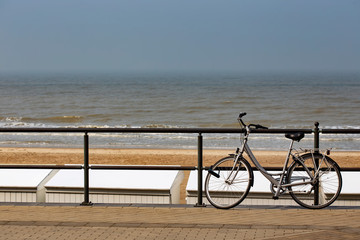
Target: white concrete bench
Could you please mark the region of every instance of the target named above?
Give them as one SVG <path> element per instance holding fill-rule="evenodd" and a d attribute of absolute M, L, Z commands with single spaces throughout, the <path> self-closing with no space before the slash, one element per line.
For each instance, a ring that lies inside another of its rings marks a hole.
<path fill-rule="evenodd" d="M 53 170 L 43 169 L 0 169 L 0 202 L 45 202 L 45 198 L 44 185 L 53 175 Z"/>
<path fill-rule="evenodd" d="M 89 198 L 92 203 L 143 203 L 166 204 L 178 204 L 180 201 L 180 185 L 183 179 L 184 175 L 182 171 L 148 170 L 89 170 L 89 185 L 90 191 Z M 61 170 L 45 185 L 46 193 L 46 202 L 69 203 L 81 203 L 84 199 L 84 193 L 83 189 L 84 183 L 84 176 L 82 170 Z"/>

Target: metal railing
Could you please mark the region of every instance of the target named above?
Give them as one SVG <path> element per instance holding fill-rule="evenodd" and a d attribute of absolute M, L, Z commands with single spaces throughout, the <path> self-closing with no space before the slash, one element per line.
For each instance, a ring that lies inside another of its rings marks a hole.
<path fill-rule="evenodd" d="M 203 191 L 202 181 L 203 177 L 203 171 L 210 167 L 203 167 L 203 134 L 206 133 L 210 134 L 217 133 L 242 133 L 243 130 L 236 128 L 0 128 L 0 133 L 22 132 L 51 133 L 84 133 L 84 165 L 31 165 L 9 164 L 0 164 L 0 169 L 84 169 L 84 200 L 80 205 L 92 205 L 89 199 L 89 170 L 94 169 L 103 170 L 107 169 L 136 170 L 197 170 L 198 172 L 198 190 L 197 188 L 198 198 L 195 206 L 204 206 L 202 193 Z M 89 133 L 189 133 L 198 134 L 198 143 L 197 149 L 198 161 L 197 166 L 152 166 L 130 165 L 120 165 L 116 166 L 102 165 L 91 166 L 89 163 Z M 252 133 L 273 134 L 281 134 L 297 132 L 303 132 L 309 134 L 314 134 L 314 150 L 318 152 L 320 140 L 320 133 L 325 134 L 360 134 L 360 129 L 320 129 L 318 121 L 317 123 L 316 121 L 314 129 L 260 129 L 252 130 Z M 360 171 L 360 168 L 342 168 L 341 171 Z M 267 167 L 266 170 L 282 170 L 282 168 L 271 167 Z"/>

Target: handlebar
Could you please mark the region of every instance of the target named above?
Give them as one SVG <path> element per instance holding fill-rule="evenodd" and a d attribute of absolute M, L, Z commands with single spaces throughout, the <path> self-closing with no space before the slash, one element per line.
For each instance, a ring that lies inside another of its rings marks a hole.
<path fill-rule="evenodd" d="M 244 112 L 241 112 L 239 115 L 238 120 L 241 125 L 242 123 L 242 126 L 246 128 L 246 124 L 243 122 L 242 117 L 246 115 L 248 113 Z"/>
<path fill-rule="evenodd" d="M 239 115 L 238 120 L 240 123 L 241 124 L 246 128 L 247 127 L 251 128 L 252 127 L 256 129 L 268 129 L 268 128 L 259 124 L 251 124 L 247 125 L 243 122 L 242 117 L 243 117 L 248 113 L 244 112 L 241 112 Z"/>

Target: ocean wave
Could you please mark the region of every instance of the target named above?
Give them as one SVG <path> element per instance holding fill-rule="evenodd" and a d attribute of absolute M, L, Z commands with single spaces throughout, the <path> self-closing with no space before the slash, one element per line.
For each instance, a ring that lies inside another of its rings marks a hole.
<path fill-rule="evenodd" d="M 147 125 L 143 125 L 139 128 L 179 128 L 179 126 L 170 125 L 162 124 L 145 124 Z"/>
<path fill-rule="evenodd" d="M 32 121 L 41 122 L 58 123 L 78 123 L 83 121 L 84 117 L 80 116 L 51 116 L 53 117 L 37 118 L 23 118 L 23 120 L 28 122 Z"/>
<path fill-rule="evenodd" d="M 22 118 L 20 117 L 1 117 L 1 120 L 0 121 L 3 122 L 18 122 L 22 120 Z"/>
<path fill-rule="evenodd" d="M 15 145 L 15 146 L 19 145 L 38 146 L 47 146 L 55 144 L 58 144 L 58 142 L 50 141 L 39 141 L 33 140 L 35 141 L 1 141 L 0 144 L 3 145 L 9 146 L 10 145 Z"/>
<path fill-rule="evenodd" d="M 135 148 L 139 147 L 150 148 L 196 148 L 197 144 L 197 134 L 157 133 L 89 133 L 91 148 L 112 147 L 118 147 L 122 148 L 126 147 Z M 58 147 L 83 147 L 83 133 L 40 133 L 27 132 L 23 133 L 0 133 L 0 145 L 5 146 Z M 287 150 L 290 141 L 280 134 L 257 136 L 254 133 L 249 140 L 249 144 L 253 149 L 282 150 Z M 332 136 L 326 135 L 322 135 L 320 139 L 321 146 L 326 148 L 330 147 L 342 150 L 359 150 L 359 145 L 360 139 L 357 135 L 353 137 L 341 135 Z M 203 134 L 204 138 L 204 148 L 236 148 L 239 144 L 239 139 L 237 135 L 233 134 Z M 296 143 L 296 147 L 304 147 L 308 148 L 313 146 L 313 137 L 304 138 L 300 143 Z"/>
<path fill-rule="evenodd" d="M 25 128 L 38 127 L 45 127 L 47 126 L 43 123 L 28 122 L 24 121 L 22 117 L 4 117 L 0 119 L 0 127 L 5 128 L 19 128 L 23 127 Z"/>
<path fill-rule="evenodd" d="M 360 126 L 350 125 L 346 125 L 344 126 L 327 126 L 321 127 L 324 129 L 360 129 Z"/>
<path fill-rule="evenodd" d="M 61 124 L 78 123 L 82 122 L 84 118 L 81 116 L 55 116 L 53 117 L 38 118 L 28 117 L 2 117 L 0 120 L 0 127 L 62 127 L 62 125 L 58 125 L 56 124 Z"/>
<path fill-rule="evenodd" d="M 0 128 L 10 128 L 14 127 L 19 128 L 25 127 L 23 128 L 103 128 L 107 129 L 112 128 L 132 128 L 137 129 L 156 128 L 162 128 L 166 129 L 171 128 L 177 129 L 196 128 L 196 126 L 191 126 L 183 127 L 178 125 L 162 124 L 151 123 L 142 125 L 121 124 L 119 125 L 90 123 L 88 124 L 81 122 L 84 117 L 78 116 L 63 116 L 64 117 L 37 118 L 7 117 L 0 118 Z M 347 125 L 345 126 L 325 126 L 320 129 L 360 129 L 360 126 L 352 125 Z M 282 138 L 281 134 L 252 134 L 251 139 L 260 138 L 272 138 L 275 136 Z M 229 124 L 225 124 L 218 128 L 236 128 L 235 125 Z M 283 129 L 305 129 L 304 127 L 296 126 L 289 126 Z M 38 121 L 42 119 L 52 119 L 54 122 Z M 323 137 L 335 135 L 342 135 L 340 134 L 321 134 Z M 206 128 L 214 128 L 210 123 L 205 126 L 200 126 Z M 272 126 L 271 125 L 270 129 L 281 129 L 283 128 Z M 229 135 L 237 135 L 237 133 Z M 307 134 L 307 136 L 311 136 L 311 134 Z"/>

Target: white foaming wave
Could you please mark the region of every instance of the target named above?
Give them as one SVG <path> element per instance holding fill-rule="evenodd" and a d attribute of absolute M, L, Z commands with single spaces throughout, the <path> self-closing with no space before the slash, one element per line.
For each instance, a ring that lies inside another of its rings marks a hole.
<path fill-rule="evenodd" d="M 117 133 L 90 133 L 93 147 L 122 147 L 126 146 L 131 147 L 151 147 L 160 148 L 164 147 L 185 148 L 194 148 L 193 143 L 196 143 L 197 133 L 132 133 L 122 132 Z M 66 147 L 81 146 L 83 133 L 60 133 L 55 132 L 51 133 L 32 133 L 20 132 L 18 133 L 2 133 L 1 145 L 45 146 Z M 57 128 L 61 127 L 68 128 L 133 128 L 137 129 L 146 128 L 182 128 L 178 126 L 160 124 L 134 125 L 125 124 L 121 125 L 89 124 L 79 123 L 62 125 L 54 123 L 49 124 L 32 122 L 28 118 L 14 117 L 0 118 L 0 127 L 7 128 Z M 337 147 L 340 149 L 357 149 L 360 140 L 359 135 L 353 134 L 321 134 L 321 142 L 332 147 Z M 280 147 L 279 143 L 287 144 L 288 139 L 285 138 L 283 134 L 251 134 L 249 141 L 258 149 L 276 149 Z M 234 140 L 239 138 L 239 134 L 229 134 L 207 133 L 203 134 L 206 147 L 215 148 L 225 148 L 234 146 Z M 360 126 L 352 126 L 325 126 L 322 128 L 333 129 L 360 129 Z M 302 144 L 310 144 L 313 140 L 312 134 L 306 134 L 307 137 L 302 140 Z M 14 136 L 9 138 L 10 134 Z"/>
<path fill-rule="evenodd" d="M 352 125 L 347 125 L 345 126 L 327 126 L 321 127 L 324 129 L 360 129 L 360 126 Z"/>
<path fill-rule="evenodd" d="M 303 125 L 297 125 L 291 124 L 293 125 L 286 125 L 286 127 L 282 126 L 275 125 L 267 126 L 270 129 L 310 129 L 308 128 L 313 129 L 314 127 L 314 125 L 305 126 Z M 360 129 L 360 125 L 322 125 L 320 124 L 319 128 L 322 129 Z"/>
<path fill-rule="evenodd" d="M 174 125 L 158 124 L 145 124 L 147 125 L 143 125 L 139 128 L 181 128 L 178 126 Z"/>
<path fill-rule="evenodd" d="M 46 125 L 42 123 L 38 123 L 30 122 L 23 121 L 23 118 L 21 117 L 5 117 L 0 120 L 0 127 L 5 128 L 17 128 L 22 127 L 26 128 L 41 127 L 46 127 Z"/>
<path fill-rule="evenodd" d="M 52 144 L 56 144 L 56 142 L 48 141 L 0 141 L 0 145 L 26 145 L 31 146 L 35 145 L 46 146 Z"/>

